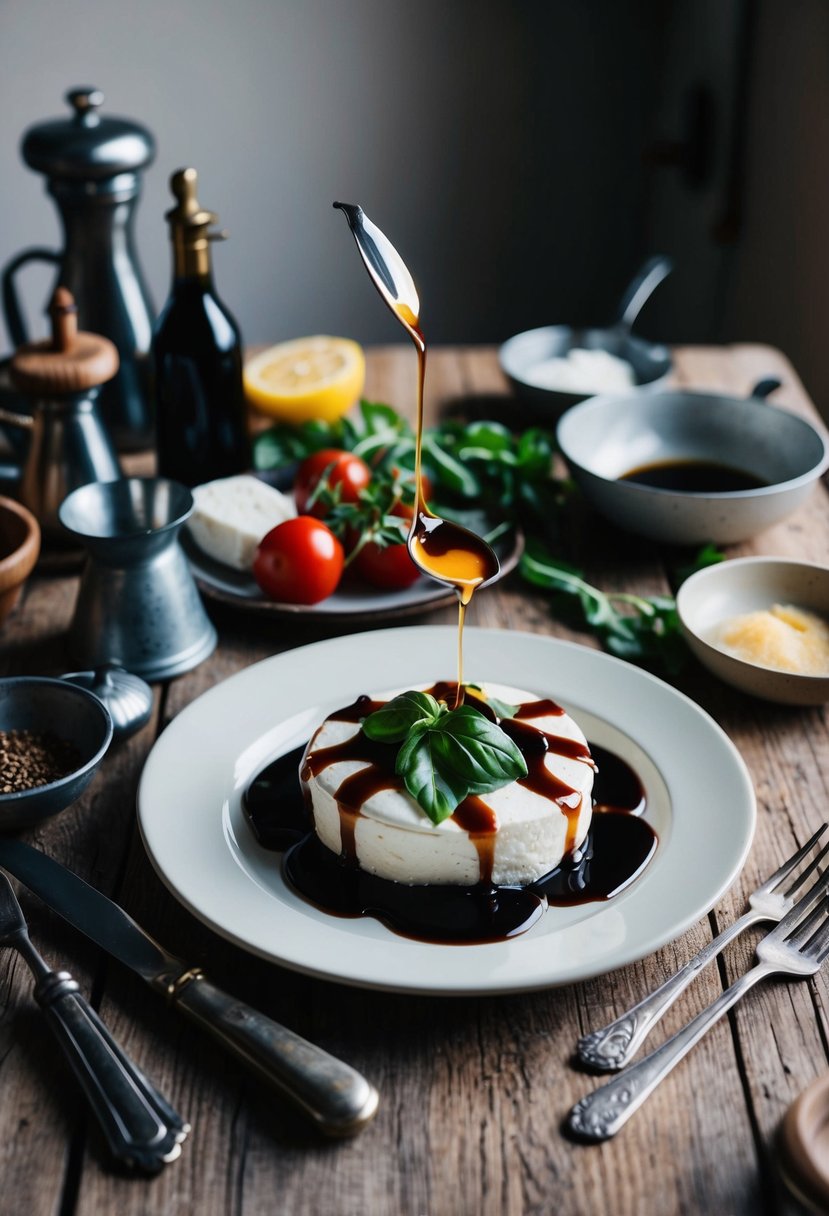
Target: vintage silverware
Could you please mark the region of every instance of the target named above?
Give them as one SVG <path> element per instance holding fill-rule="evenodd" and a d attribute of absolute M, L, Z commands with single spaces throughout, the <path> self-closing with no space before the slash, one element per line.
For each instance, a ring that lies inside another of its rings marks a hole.
<path fill-rule="evenodd" d="M 67 971 L 52 971 L 30 941 L 25 919 L 8 878 L 0 871 L 0 943 L 18 950 L 37 981 L 34 993 L 74 1073 L 85 1092 L 114 1157 L 131 1167 L 154 1173 L 178 1157 L 189 1128 L 115 1042 L 99 1018 L 80 993 L 76 982 Z"/>
<path fill-rule="evenodd" d="M 568 1128 L 580 1138 L 595 1142 L 603 1141 L 615 1135 L 653 1091 L 717 1020 L 760 980 L 775 974 L 806 978 L 816 973 L 829 953 L 829 903 L 826 898 L 829 876 L 828 870 L 819 877 L 812 887 L 770 933 L 758 942 L 755 953 L 758 961 L 752 969 L 737 980 L 715 1001 L 660 1047 L 578 1102 L 568 1116 Z"/>
<path fill-rule="evenodd" d="M 802 848 L 796 851 L 783 865 L 749 896 L 749 910 L 711 941 L 692 959 L 654 991 L 610 1024 L 583 1037 L 578 1041 L 576 1055 L 581 1062 L 596 1070 L 617 1070 L 626 1066 L 658 1021 L 706 965 L 720 954 L 726 945 L 750 926 L 765 921 L 780 921 L 794 905 L 798 893 L 829 852 L 828 843 L 801 874 L 792 879 L 799 866 L 826 831 L 827 825 L 823 824 Z"/>
<path fill-rule="evenodd" d="M 430 577 L 457 591 L 463 605 L 468 603 L 473 590 L 485 586 L 499 576 L 500 566 L 497 554 L 487 542 L 469 529 L 432 513 L 423 499 L 420 476 L 423 423 L 423 391 L 426 344 L 419 326 L 420 302 L 412 276 L 401 256 L 383 232 L 372 222 L 359 205 L 335 202 L 332 206 L 343 211 L 368 273 L 382 299 L 413 341 L 418 353 L 419 382 L 416 460 L 417 490 L 414 514 L 407 540 L 409 554 L 414 564 Z M 460 550 L 474 559 L 471 569 L 475 571 L 474 577 L 455 577 L 458 567 L 450 574 L 442 563 L 435 564 L 435 557 Z"/>
<path fill-rule="evenodd" d="M 143 978 L 157 992 L 221 1042 L 230 1051 L 304 1111 L 324 1134 L 343 1137 L 360 1131 L 375 1115 L 379 1096 L 373 1086 L 354 1069 L 213 985 L 199 968 L 193 968 L 164 950 L 138 926 L 124 910 L 53 859 L 18 840 L 0 840 L 0 863 L 62 917 Z"/>

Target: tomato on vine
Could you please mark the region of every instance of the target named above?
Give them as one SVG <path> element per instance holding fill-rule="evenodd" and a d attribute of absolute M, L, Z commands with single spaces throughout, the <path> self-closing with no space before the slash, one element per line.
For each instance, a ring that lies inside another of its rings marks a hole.
<path fill-rule="evenodd" d="M 338 585 L 343 572 L 345 557 L 341 543 L 324 523 L 310 516 L 297 516 L 278 525 L 269 531 L 258 546 L 253 563 L 253 575 L 260 588 L 271 598 L 280 602 L 313 605 L 331 595 Z"/>

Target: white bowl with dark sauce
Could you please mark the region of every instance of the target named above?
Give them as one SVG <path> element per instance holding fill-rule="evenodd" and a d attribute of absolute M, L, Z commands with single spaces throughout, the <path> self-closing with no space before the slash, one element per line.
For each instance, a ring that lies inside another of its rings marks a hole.
<path fill-rule="evenodd" d="M 758 384 L 748 398 L 685 391 L 597 396 L 567 411 L 558 424 L 556 439 L 573 477 L 591 504 L 621 528 L 659 541 L 683 545 L 743 542 L 777 523 L 801 506 L 829 464 L 829 438 L 824 430 L 791 411 L 766 403 L 765 397 L 780 385 L 771 379 Z"/>

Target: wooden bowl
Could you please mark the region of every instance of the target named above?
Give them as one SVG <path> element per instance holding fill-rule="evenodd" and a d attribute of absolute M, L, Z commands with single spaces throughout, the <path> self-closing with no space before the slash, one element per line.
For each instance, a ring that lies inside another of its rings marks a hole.
<path fill-rule="evenodd" d="M 40 552 L 40 529 L 37 521 L 30 511 L 19 503 L 6 497 L 0 497 L 0 624 L 4 621 L 18 602 L 25 582 L 34 567 Z"/>

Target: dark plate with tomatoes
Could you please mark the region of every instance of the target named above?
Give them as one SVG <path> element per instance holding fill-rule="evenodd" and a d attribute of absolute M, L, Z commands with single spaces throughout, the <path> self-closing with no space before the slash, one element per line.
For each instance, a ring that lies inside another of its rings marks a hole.
<path fill-rule="evenodd" d="M 332 595 L 312 604 L 287 603 L 267 597 L 251 575 L 214 560 L 200 549 L 185 530 L 182 544 L 201 592 L 208 600 L 273 618 L 297 617 L 347 623 L 382 621 L 421 614 L 455 602 L 455 593 L 425 576 L 419 576 L 410 586 L 395 588 L 371 586 L 355 572 L 348 570 Z M 501 567 L 498 579 L 503 578 L 515 568 L 523 549 L 523 536 L 519 529 L 511 529 L 493 543 Z"/>

